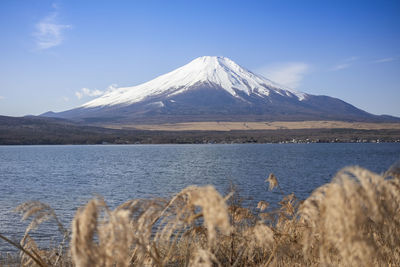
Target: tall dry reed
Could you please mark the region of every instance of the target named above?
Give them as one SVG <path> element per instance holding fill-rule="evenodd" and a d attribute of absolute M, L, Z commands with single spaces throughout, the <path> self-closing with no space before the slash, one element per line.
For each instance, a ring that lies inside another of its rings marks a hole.
<path fill-rule="evenodd" d="M 21 205 L 16 209 L 23 213 L 23 218 L 32 220 L 19 245 L 0 234 L 0 238 L 19 248 L 21 252 L 18 262 L 23 266 L 243 266 L 400 266 L 400 165 L 396 164 L 385 173 L 380 175 L 359 167 L 351 167 L 340 170 L 331 182 L 318 188 L 304 201 L 298 200 L 294 194 L 284 195 L 276 176 L 272 174 L 267 179 L 271 190 L 278 190 L 283 194 L 277 210 L 264 201 L 260 201 L 255 209 L 244 208 L 239 194 L 232 192 L 223 198 L 212 186 L 198 187 L 194 186 L 188 187 L 170 199 L 142 199 L 130 200 L 113 210 L 108 207 L 103 199 L 98 198 L 91 200 L 77 211 L 72 223 L 72 234 L 64 228 L 53 211 L 49 206 L 39 202 L 32 202 Z M 65 240 L 57 248 L 44 250 L 39 248 L 29 233 L 47 219 L 56 223 Z"/>

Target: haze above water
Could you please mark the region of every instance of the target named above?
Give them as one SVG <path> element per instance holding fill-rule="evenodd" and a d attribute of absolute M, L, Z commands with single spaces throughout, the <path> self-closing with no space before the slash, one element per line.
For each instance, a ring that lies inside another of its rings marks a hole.
<path fill-rule="evenodd" d="M 395 162 L 400 159 L 400 143 L 383 143 L 379 144 L 284 144 L 192 145 L 144 145 L 68 146 L 0 146 L 0 232 L 16 240 L 20 239 L 27 224 L 19 222 L 20 216 L 11 212 L 18 204 L 31 200 L 37 200 L 50 204 L 65 224 L 69 224 L 77 208 L 97 194 L 103 196 L 111 208 L 133 198 L 168 197 L 190 185 L 214 185 L 221 193 L 225 194 L 231 183 L 237 185 L 241 195 L 247 199 L 245 204 L 254 206 L 260 199 L 275 203 L 282 198 L 278 191 L 268 192 L 265 180 L 269 173 L 275 173 L 285 194 L 294 192 L 298 198 L 304 199 L 317 187 L 330 181 L 338 170 L 349 165 L 358 165 L 379 173 L 385 171 Z M 39 239 L 51 240 L 53 228 L 49 227 L 39 228 Z M 0 243 L 0 251 L 6 251 L 5 244 Z"/>

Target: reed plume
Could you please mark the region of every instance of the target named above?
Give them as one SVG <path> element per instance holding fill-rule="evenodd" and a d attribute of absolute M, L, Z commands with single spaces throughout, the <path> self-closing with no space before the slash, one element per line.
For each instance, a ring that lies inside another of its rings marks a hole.
<path fill-rule="evenodd" d="M 23 219 L 32 219 L 19 245 L 0 233 L 0 238 L 20 249 L 21 253 L 18 259 L 19 265 L 26 266 L 208 266 L 400 266 L 400 165 L 396 164 L 383 174 L 377 174 L 360 167 L 349 167 L 339 171 L 331 182 L 318 188 L 305 201 L 300 201 L 293 193 L 284 195 L 277 208 L 264 201 L 259 201 L 256 208 L 243 207 L 241 199 L 237 192 L 231 192 L 225 198 L 211 186 L 189 186 L 170 199 L 135 199 L 127 201 L 113 210 L 109 208 L 103 199 L 97 198 L 91 200 L 77 211 L 72 223 L 72 234 L 64 228 L 52 209 L 48 205 L 38 202 L 29 202 L 16 208 L 23 214 Z M 29 233 L 46 220 L 53 220 L 58 225 L 60 232 L 70 240 L 68 249 L 40 249 Z M 281 190 L 276 176 L 271 174 L 267 180 L 272 191 L 276 186 Z"/>
<path fill-rule="evenodd" d="M 350 167 L 342 170 L 335 177 L 332 182 L 319 188 L 304 202 L 299 211 L 301 218 L 299 223 L 304 224 L 303 237 L 302 241 L 304 254 L 312 262 L 326 265 L 339 264 L 347 266 L 399 265 L 400 229 L 400 181 L 398 176 L 388 177 L 382 176 L 359 167 Z"/>

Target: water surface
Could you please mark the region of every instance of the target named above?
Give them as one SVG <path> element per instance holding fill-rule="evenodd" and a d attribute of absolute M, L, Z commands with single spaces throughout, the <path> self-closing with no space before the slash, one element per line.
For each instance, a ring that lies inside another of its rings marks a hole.
<path fill-rule="evenodd" d="M 31 200 L 37 200 L 50 204 L 56 211 L 63 222 L 68 226 L 77 208 L 85 203 L 96 194 L 102 195 L 110 206 L 114 207 L 132 198 L 168 197 L 190 185 L 213 185 L 222 193 L 226 192 L 232 182 L 240 189 L 240 194 L 247 199 L 246 205 L 253 205 L 260 200 L 276 202 L 282 197 L 278 191 L 268 192 L 264 181 L 271 171 L 277 176 L 284 193 L 294 192 L 299 198 L 304 199 L 317 187 L 329 181 L 340 168 L 350 165 L 358 165 L 379 173 L 384 171 L 396 161 L 400 159 L 400 143 L 382 143 L 380 144 L 248 144 L 226 145 L 132 145 L 74 146 L 0 146 L 0 233 L 18 240 L 22 235 L 27 223 L 21 223 L 19 215 L 11 212 L 18 204 Z M 54 230 L 49 226 L 40 229 L 40 239 L 45 240 L 50 239 Z M 0 251 L 6 249 L 4 242 L 0 241 Z"/>

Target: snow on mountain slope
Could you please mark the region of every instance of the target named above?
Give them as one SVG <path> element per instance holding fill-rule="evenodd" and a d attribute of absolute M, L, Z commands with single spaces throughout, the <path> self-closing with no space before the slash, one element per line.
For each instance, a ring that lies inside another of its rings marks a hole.
<path fill-rule="evenodd" d="M 294 97 L 301 101 L 307 97 L 307 94 L 296 91 L 279 85 L 259 75 L 257 75 L 243 68 L 228 58 L 224 57 L 203 56 L 195 59 L 189 63 L 173 71 L 158 77 L 148 82 L 136 86 L 119 88 L 107 93 L 102 96 L 84 104 L 80 107 L 85 108 L 120 105 L 128 105 L 136 103 L 151 97 L 164 95 L 171 96 L 179 94 L 189 90 L 195 85 L 201 83 L 209 83 L 225 90 L 233 96 L 240 99 L 240 96 L 236 93 L 239 91 L 248 95 L 254 94 L 263 97 L 267 97 L 273 91 L 283 96 Z"/>
<path fill-rule="evenodd" d="M 283 87 L 259 75 L 254 74 L 225 57 L 211 57 L 207 56 L 198 58 L 183 66 L 169 73 L 137 86 L 114 89 L 99 97 L 76 108 L 56 113 L 49 112 L 41 115 L 45 117 L 57 117 L 94 125 L 136 123 L 168 123 L 206 121 L 280 121 L 329 120 L 354 121 L 399 121 L 395 118 L 374 115 L 359 109 L 348 103 L 334 97 L 307 94 Z"/>

